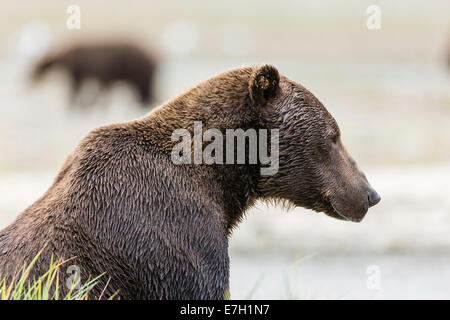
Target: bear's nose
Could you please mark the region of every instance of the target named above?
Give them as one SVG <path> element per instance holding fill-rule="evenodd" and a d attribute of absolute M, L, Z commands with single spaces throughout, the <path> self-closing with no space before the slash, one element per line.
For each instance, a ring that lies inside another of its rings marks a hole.
<path fill-rule="evenodd" d="M 380 202 L 381 198 L 379 194 L 371 187 L 369 187 L 368 196 L 369 207 L 371 207 L 375 205 Z"/>

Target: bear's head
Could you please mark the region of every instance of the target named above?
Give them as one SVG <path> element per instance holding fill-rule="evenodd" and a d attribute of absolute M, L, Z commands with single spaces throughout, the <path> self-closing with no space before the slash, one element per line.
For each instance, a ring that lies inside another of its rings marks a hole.
<path fill-rule="evenodd" d="M 286 201 L 291 205 L 305 207 L 316 211 L 323 212 L 332 217 L 357 222 L 361 221 L 370 207 L 380 202 L 380 197 L 370 185 L 364 174 L 358 167 L 343 145 L 339 128 L 335 120 L 318 99 L 304 87 L 280 75 L 275 67 L 268 65 L 254 69 L 249 84 L 250 98 L 253 105 L 261 111 L 261 116 L 267 127 L 279 130 L 279 167 L 278 172 L 272 175 L 261 176 L 258 185 L 258 195 L 263 198 Z"/>

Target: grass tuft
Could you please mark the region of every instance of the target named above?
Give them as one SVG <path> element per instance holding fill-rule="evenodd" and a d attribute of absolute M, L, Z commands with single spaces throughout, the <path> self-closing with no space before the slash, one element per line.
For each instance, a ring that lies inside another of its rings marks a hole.
<path fill-rule="evenodd" d="M 72 284 L 65 295 L 61 296 L 60 276 L 59 278 L 61 266 L 73 259 L 69 259 L 59 263 L 55 263 L 52 255 L 49 268 L 45 273 L 37 278 L 30 279 L 30 274 L 32 269 L 42 252 L 42 249 L 31 262 L 28 266 L 24 266 L 20 275 L 14 277 L 8 283 L 7 276 L 0 277 L 0 300 L 87 300 L 91 291 L 99 282 L 99 279 L 105 274 L 102 274 L 92 279 L 89 278 L 84 284 L 81 284 L 79 279 L 73 278 Z M 109 283 L 109 279 L 101 294 L 97 299 L 102 299 L 105 289 Z M 118 295 L 118 291 L 107 299 L 113 299 Z"/>

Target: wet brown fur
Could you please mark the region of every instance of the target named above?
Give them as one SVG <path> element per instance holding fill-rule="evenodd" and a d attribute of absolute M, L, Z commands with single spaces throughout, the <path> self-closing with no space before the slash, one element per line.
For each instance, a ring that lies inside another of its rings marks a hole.
<path fill-rule="evenodd" d="M 59 260 L 76 257 L 71 263 L 80 267 L 82 279 L 106 272 L 102 284 L 112 277 L 104 296 L 119 290 L 121 299 L 222 299 L 229 284 L 228 240 L 232 230 L 257 199 L 266 199 L 314 209 L 339 217 L 330 205 L 329 198 L 338 193 L 332 174 L 337 170 L 343 180 L 355 180 L 356 171 L 346 171 L 329 163 L 332 136 L 339 134 L 336 122 L 315 97 L 300 85 L 282 76 L 271 66 L 254 66 L 230 70 L 204 82 L 138 120 L 101 127 L 88 134 L 67 159 L 49 190 L 5 229 L 0 232 L 0 275 L 12 274 L 44 248 L 43 256 L 37 262 L 34 274 L 44 274 L 52 253 Z M 275 176 L 260 176 L 260 165 L 176 165 L 171 162 L 170 153 L 175 142 L 171 140 L 172 130 L 185 128 L 192 132 L 194 121 L 203 121 L 203 129 L 254 128 L 280 128 L 280 170 Z M 352 201 L 356 197 L 351 194 L 360 190 L 348 188 L 346 197 Z M 101 284 L 91 292 L 91 297 L 98 296 L 103 288 Z"/>

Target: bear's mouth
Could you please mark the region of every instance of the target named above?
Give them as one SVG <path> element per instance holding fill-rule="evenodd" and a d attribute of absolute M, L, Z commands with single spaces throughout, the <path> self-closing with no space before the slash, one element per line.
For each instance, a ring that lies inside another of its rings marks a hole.
<path fill-rule="evenodd" d="M 324 213 L 329 216 L 340 220 L 355 222 L 360 222 L 363 218 L 366 215 L 364 214 L 359 217 L 354 217 L 347 215 L 346 215 L 338 210 L 333 204 L 332 200 L 330 198 L 326 198 L 325 204 L 326 210 L 323 210 Z"/>
<path fill-rule="evenodd" d="M 329 216 L 333 218 L 340 219 L 338 220 L 343 220 L 347 221 L 348 219 L 348 218 L 341 214 L 335 209 L 331 202 L 332 201 L 328 201 L 327 206 L 327 210 L 324 210 L 324 213 Z"/>

